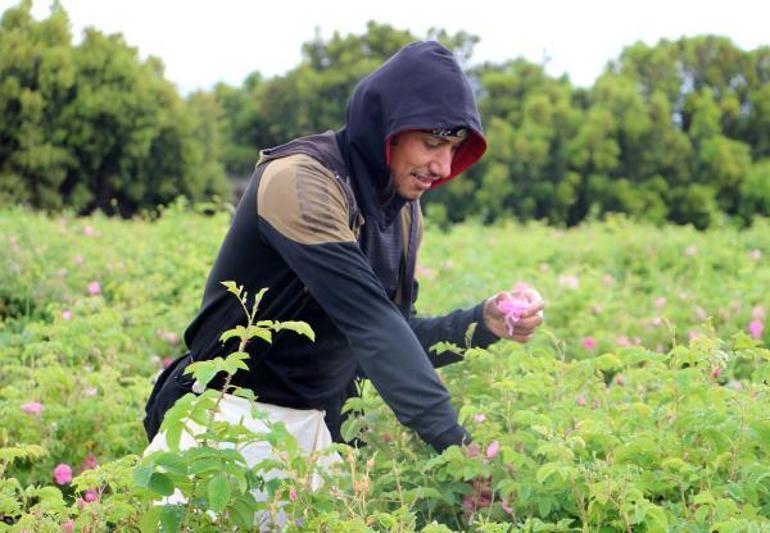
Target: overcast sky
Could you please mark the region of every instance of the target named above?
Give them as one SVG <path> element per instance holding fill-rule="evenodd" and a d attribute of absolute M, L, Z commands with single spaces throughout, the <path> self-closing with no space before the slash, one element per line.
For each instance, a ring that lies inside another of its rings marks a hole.
<path fill-rule="evenodd" d="M 138 47 L 143 58 L 150 54 L 160 57 L 166 66 L 166 75 L 184 94 L 197 89 L 207 89 L 220 80 L 236 85 L 255 69 L 267 77 L 283 73 L 300 63 L 302 43 L 313 38 L 317 26 L 325 39 L 335 32 L 363 34 L 368 19 L 390 24 L 399 29 L 409 29 L 418 37 L 424 37 L 430 27 L 444 28 L 451 33 L 463 30 L 481 37 L 472 61 L 501 61 L 521 56 L 540 64 L 547 58 L 547 71 L 555 77 L 566 72 L 575 85 L 590 86 L 609 60 L 618 56 L 623 47 L 640 40 L 652 45 L 660 39 L 709 33 L 727 36 L 744 50 L 770 44 L 770 4 L 764 0 L 647 0 L 641 1 L 605 0 L 530 0 L 526 2 L 499 0 L 379 0 L 375 2 L 327 0 L 307 2 L 300 0 L 220 0 L 216 2 L 193 0 L 60 0 L 72 21 L 72 32 L 78 42 L 83 28 L 90 25 L 108 33 L 121 32 L 130 45 Z M 33 14 L 38 18 L 47 16 L 51 0 L 34 0 Z M 0 0 L 0 11 L 18 3 L 14 0 Z"/>

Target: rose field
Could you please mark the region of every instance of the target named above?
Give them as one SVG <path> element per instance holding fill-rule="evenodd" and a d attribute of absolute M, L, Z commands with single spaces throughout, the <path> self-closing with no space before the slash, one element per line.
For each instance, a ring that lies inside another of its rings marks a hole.
<path fill-rule="evenodd" d="M 538 224 L 458 225 L 442 233 L 428 221 L 418 268 L 418 313 L 431 316 L 472 304 L 521 282 L 536 288 L 546 300 L 545 323 L 528 345 L 502 341 L 485 350 L 459 347 L 466 359 L 439 371 L 474 442 L 464 449 L 453 447 L 439 455 L 398 423 L 369 383 L 360 399 L 348 403 L 352 415 L 342 430 L 361 447 L 338 446 L 328 454 L 305 456 L 279 424 L 260 437 L 272 445 L 277 457 L 249 471 L 238 450 L 255 437 L 241 426 L 211 422 L 221 397 L 217 390 L 186 397 L 167 415 L 167 434 L 178 436 L 190 420 L 205 428 L 197 448 L 141 456 L 147 443 L 141 420 L 155 375 L 185 350 L 181 334 L 196 312 L 207 275 L 230 220 L 230 214 L 176 204 L 155 218 L 124 221 L 102 217 L 47 216 L 20 209 L 0 211 L 0 531 L 243 531 L 278 528 L 290 531 L 631 531 L 736 532 L 770 531 L 770 354 L 766 312 L 770 311 L 770 222 L 762 220 L 742 231 L 726 227 L 700 232 L 689 227 L 641 225 L 618 217 L 565 230 Z M 225 333 L 247 343 L 255 336 L 269 341 L 273 332 L 288 328 L 313 339 L 303 324 L 249 320 L 255 297 L 233 283 L 221 289 L 244 301 L 244 327 Z M 243 352 L 199 366 L 194 377 L 204 384 L 217 372 L 233 373 L 243 366 Z M 335 452 L 343 459 L 332 466 L 323 466 Z M 261 475 L 267 470 L 281 470 L 276 478 Z M 162 499 L 176 493 L 185 497 L 180 501 Z"/>

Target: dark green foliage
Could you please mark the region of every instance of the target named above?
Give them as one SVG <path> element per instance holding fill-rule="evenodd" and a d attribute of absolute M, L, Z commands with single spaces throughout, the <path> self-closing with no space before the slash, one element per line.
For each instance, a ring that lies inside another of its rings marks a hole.
<path fill-rule="evenodd" d="M 201 200 L 226 191 L 219 145 L 219 134 L 215 126 L 220 112 L 216 100 L 207 96 L 192 96 L 188 102 L 183 101 L 172 84 L 163 78 L 163 67 L 157 59 L 140 60 L 136 50 L 126 44 L 120 35 L 105 35 L 94 29 L 87 29 L 81 44 L 73 47 L 66 12 L 56 4 L 49 18 L 37 22 L 30 16 L 31 2 L 26 1 L 4 13 L 0 25 L 0 135 L 0 202 L 5 204 L 22 203 L 48 210 L 57 210 L 65 207 L 84 212 L 96 209 L 130 215 L 141 207 L 168 203 L 179 195 Z"/>
<path fill-rule="evenodd" d="M 165 78 L 157 58 L 142 62 L 119 35 L 107 36 L 90 28 L 79 46 L 72 46 L 67 14 L 56 4 L 47 20 L 33 21 L 28 0 L 2 14 L 0 34 L 0 204 L 25 203 L 48 210 L 71 207 L 83 212 L 97 209 L 125 214 L 167 203 L 179 194 L 198 201 L 227 191 L 224 175 L 246 179 L 254 168 L 259 150 L 300 136 L 343 126 L 348 99 L 356 83 L 404 45 L 421 37 L 436 38 L 455 51 L 475 86 L 489 142 L 487 157 L 459 179 L 425 196 L 424 205 L 436 221 L 446 224 L 474 217 L 490 222 L 507 217 L 547 220 L 556 225 L 574 225 L 588 218 L 619 211 L 653 223 L 690 223 L 700 228 L 726 219 L 745 226 L 757 215 L 770 215 L 767 162 L 770 157 L 770 46 L 744 52 L 726 38 L 711 35 L 627 46 L 588 90 L 574 87 L 566 77 L 553 78 L 540 66 L 521 59 L 469 67 L 477 36 L 431 29 L 425 37 L 371 21 L 362 35 L 316 36 L 304 44 L 301 64 L 283 75 L 265 79 L 255 70 L 238 88 L 220 83 L 207 93 L 197 93 L 183 100 Z"/>

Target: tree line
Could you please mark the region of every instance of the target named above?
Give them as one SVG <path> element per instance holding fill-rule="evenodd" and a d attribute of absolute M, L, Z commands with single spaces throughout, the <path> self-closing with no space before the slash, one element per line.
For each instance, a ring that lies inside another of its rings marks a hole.
<path fill-rule="evenodd" d="M 574 225 L 587 218 L 619 211 L 650 222 L 691 223 L 702 229 L 726 219 L 747 225 L 756 215 L 770 215 L 770 46 L 744 51 L 725 38 L 711 35 L 628 45 L 589 88 L 574 87 L 567 77 L 550 77 L 542 66 L 522 59 L 470 65 L 478 37 L 464 32 L 453 34 L 435 28 L 424 37 L 371 21 L 362 35 L 316 36 L 304 44 L 301 64 L 283 75 L 264 79 L 256 70 L 238 87 L 222 83 L 183 98 L 164 76 L 162 64 L 155 58 L 144 59 L 118 35 L 108 35 L 89 27 L 78 45 L 73 44 L 67 12 L 56 4 L 47 19 L 37 20 L 30 16 L 31 2 L 26 0 L 2 14 L 0 36 L 0 204 L 25 204 L 47 210 L 72 209 L 83 213 L 98 209 L 127 216 L 184 195 L 194 201 L 229 196 L 233 178 L 249 177 L 260 150 L 298 136 L 343 126 L 347 100 L 357 81 L 408 42 L 425 37 L 441 41 L 456 53 L 475 86 L 490 149 L 484 159 L 464 176 L 426 196 L 425 208 L 434 221 L 448 223 L 474 216 L 488 222 L 503 218 L 544 219 L 559 225 Z"/>

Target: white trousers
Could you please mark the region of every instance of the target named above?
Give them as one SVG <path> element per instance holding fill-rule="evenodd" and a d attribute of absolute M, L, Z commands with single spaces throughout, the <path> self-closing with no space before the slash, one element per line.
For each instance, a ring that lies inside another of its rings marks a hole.
<path fill-rule="evenodd" d="M 323 450 L 332 444 L 332 439 L 324 420 L 325 412 L 318 410 L 300 410 L 257 402 L 257 408 L 266 413 L 269 421 L 273 423 L 282 422 L 289 433 L 295 437 L 298 443 L 308 454 Z M 225 393 L 219 407 L 219 411 L 214 418 L 219 421 L 225 421 L 235 424 L 241 423 L 251 431 L 257 434 L 264 434 L 270 431 L 264 420 L 253 418 L 251 414 L 252 401 Z M 258 463 L 273 456 L 270 444 L 261 440 L 256 440 L 240 448 L 240 451 L 250 469 Z M 159 451 L 168 451 L 165 432 L 159 432 L 145 450 L 144 455 Z M 280 528 L 283 524 L 269 524 L 269 517 L 262 513 L 255 513 L 255 524 L 259 525 L 262 532 L 276 527 Z M 343 459 L 335 452 L 322 455 L 318 462 L 321 467 L 327 468 Z M 196 441 L 190 433 L 183 431 L 180 441 L 180 449 L 184 450 L 196 446 Z M 186 500 L 178 490 L 172 495 L 159 501 L 160 504 L 186 503 Z M 284 472 L 275 469 L 263 474 L 265 481 L 286 476 Z M 311 482 L 312 489 L 317 491 L 322 485 L 322 477 L 314 473 Z M 188 419 L 187 424 L 195 434 L 201 433 L 203 428 Z M 252 493 L 257 501 L 265 501 L 267 495 L 261 491 L 254 490 Z M 232 443 L 223 443 L 223 447 L 233 447 Z M 279 517 L 279 521 L 285 521 L 285 517 Z"/>

